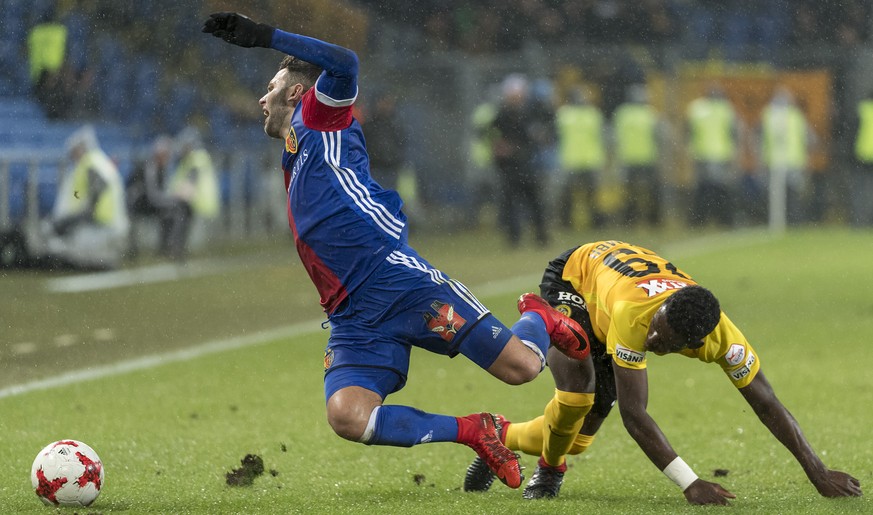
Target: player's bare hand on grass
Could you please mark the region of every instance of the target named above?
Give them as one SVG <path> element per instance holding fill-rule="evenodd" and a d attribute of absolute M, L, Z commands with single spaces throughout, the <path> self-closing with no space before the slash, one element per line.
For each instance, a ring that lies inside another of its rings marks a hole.
<path fill-rule="evenodd" d="M 859 480 L 849 474 L 835 470 L 828 470 L 819 478 L 813 478 L 812 482 L 820 494 L 825 497 L 836 497 L 859 496 L 863 495 Z"/>
<path fill-rule="evenodd" d="M 209 33 L 230 43 L 243 47 L 270 47 L 274 28 L 270 26 L 256 22 L 242 14 L 230 12 L 219 12 L 210 14 L 210 18 L 205 21 L 201 32 Z"/>
<path fill-rule="evenodd" d="M 724 488 L 719 484 L 706 481 L 698 478 L 684 492 L 685 498 L 691 505 L 708 505 L 712 504 L 721 505 L 729 505 L 728 499 L 734 499 L 736 496 Z"/>

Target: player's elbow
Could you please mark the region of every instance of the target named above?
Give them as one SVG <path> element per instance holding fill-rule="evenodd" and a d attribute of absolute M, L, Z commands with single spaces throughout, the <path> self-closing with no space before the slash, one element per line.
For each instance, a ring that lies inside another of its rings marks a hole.
<path fill-rule="evenodd" d="M 358 75 L 359 71 L 359 59 L 357 55 L 354 51 L 347 49 L 343 49 L 342 55 L 338 57 L 336 62 L 338 70 L 344 75 L 352 76 L 353 77 Z"/>

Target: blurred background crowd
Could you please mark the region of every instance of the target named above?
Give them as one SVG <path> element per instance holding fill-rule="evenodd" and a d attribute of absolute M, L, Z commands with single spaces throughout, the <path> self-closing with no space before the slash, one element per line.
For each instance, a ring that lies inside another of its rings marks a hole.
<path fill-rule="evenodd" d="M 551 231 L 569 228 L 768 225 L 775 230 L 813 222 L 873 226 L 873 61 L 870 50 L 873 0 L 528 0 L 224 1 L 0 0 L 0 235 L 0 263 L 9 265 L 29 253 L 29 264 L 112 268 L 148 250 L 182 262 L 193 246 L 287 230 L 277 148 L 262 132 L 262 114 L 257 102 L 281 57 L 273 51 L 249 51 L 219 44 L 200 33 L 203 18 L 217 9 L 241 11 L 260 21 L 350 47 L 362 57 L 361 88 L 356 114 L 364 127 L 376 180 L 401 192 L 413 223 L 442 230 L 488 226 L 505 233 L 508 246 L 549 241 Z M 106 248 L 109 257 L 82 261 L 77 248 Z M 79 227 L 106 229 L 81 236 Z"/>

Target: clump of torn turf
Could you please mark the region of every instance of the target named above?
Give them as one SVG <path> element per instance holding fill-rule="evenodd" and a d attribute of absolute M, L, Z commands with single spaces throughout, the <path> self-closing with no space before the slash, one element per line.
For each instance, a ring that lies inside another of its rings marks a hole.
<path fill-rule="evenodd" d="M 241 466 L 226 474 L 226 483 L 230 486 L 250 486 L 256 477 L 262 475 L 265 470 L 263 460 L 259 455 L 247 454 L 241 461 Z"/>

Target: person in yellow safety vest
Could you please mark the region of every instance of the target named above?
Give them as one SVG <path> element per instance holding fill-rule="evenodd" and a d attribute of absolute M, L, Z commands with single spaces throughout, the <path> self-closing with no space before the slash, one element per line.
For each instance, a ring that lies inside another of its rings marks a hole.
<path fill-rule="evenodd" d="M 612 116 L 615 158 L 624 184 L 625 198 L 624 223 L 630 226 L 642 220 L 646 225 L 657 226 L 661 221 L 662 187 L 660 173 L 661 151 L 665 128 L 664 123 L 659 114 L 649 102 L 645 85 L 633 85 L 628 90 L 627 101 L 617 107 Z"/>
<path fill-rule="evenodd" d="M 170 223 L 163 223 L 164 233 L 161 238 L 162 244 L 161 253 L 179 262 L 186 258 L 191 227 L 195 216 L 206 220 L 215 218 L 219 214 L 220 204 L 217 177 L 210 155 L 203 146 L 199 131 L 193 127 L 188 127 L 179 133 L 175 140 L 179 150 L 179 160 L 168 186 L 168 192 L 171 197 L 180 201 L 167 214 Z"/>
<path fill-rule="evenodd" d="M 873 90 L 858 102 L 856 114 L 853 147 L 853 152 L 855 164 L 852 168 L 851 177 L 851 206 L 850 221 L 852 225 L 858 227 L 873 226 Z"/>
<path fill-rule="evenodd" d="M 769 197 L 769 218 L 771 228 L 778 230 L 783 229 L 787 223 L 795 224 L 805 221 L 806 213 L 802 196 L 806 188 L 810 147 L 816 144 L 816 138 L 809 125 L 804 114 L 796 104 L 793 94 L 785 87 L 777 88 L 771 101 L 762 112 L 760 124 L 760 160 L 767 172 Z"/>
<path fill-rule="evenodd" d="M 558 158 L 559 170 L 558 177 L 559 203 L 558 203 L 560 222 L 564 227 L 572 227 L 574 210 L 573 197 L 576 192 L 580 192 L 584 195 L 585 211 L 590 219 L 590 225 L 594 227 L 602 227 L 605 221 L 598 203 L 598 195 L 603 173 L 606 165 L 607 153 L 605 146 L 605 131 L 604 118 L 600 109 L 589 100 L 585 92 L 580 89 L 575 89 L 569 93 L 568 101 L 557 109 L 555 117 L 558 143 Z"/>
<path fill-rule="evenodd" d="M 66 146 L 72 169 L 65 177 L 60 185 L 51 218 L 43 224 L 44 248 L 35 243 L 35 254 L 47 256 L 58 265 L 81 269 L 113 269 L 119 266 L 127 247 L 129 224 L 122 179 L 116 166 L 100 147 L 93 127 L 85 126 L 76 131 L 68 138 Z"/>
<path fill-rule="evenodd" d="M 686 111 L 688 147 L 694 166 L 695 182 L 689 222 L 693 226 L 703 225 L 713 218 L 719 225 L 732 227 L 737 184 L 736 172 L 739 153 L 737 148 L 741 126 L 734 109 L 720 85 L 711 85 L 707 94 L 692 101 Z"/>
<path fill-rule="evenodd" d="M 27 47 L 32 93 L 44 109 L 46 117 L 52 119 L 65 118 L 74 107 L 76 94 L 75 87 L 75 78 L 67 62 L 67 50 L 68 30 L 65 25 L 55 20 L 54 12 L 50 11 L 44 14 L 39 23 L 32 27 L 27 37 Z"/>
<path fill-rule="evenodd" d="M 67 30 L 66 26 L 59 22 L 47 20 L 36 25 L 30 30 L 27 41 L 30 77 L 33 84 L 37 84 L 45 73 L 55 73 L 60 70 L 64 62 L 66 54 Z"/>
<path fill-rule="evenodd" d="M 470 219 L 476 222 L 480 221 L 482 210 L 485 204 L 497 205 L 497 193 L 499 186 L 496 175 L 492 146 L 497 135 L 493 126 L 498 110 L 496 103 L 486 101 L 475 107 L 471 118 L 472 136 L 469 149 L 470 162 L 467 168 L 467 182 L 471 196 L 469 203 L 470 209 Z"/>

